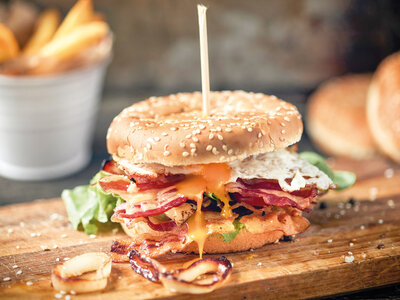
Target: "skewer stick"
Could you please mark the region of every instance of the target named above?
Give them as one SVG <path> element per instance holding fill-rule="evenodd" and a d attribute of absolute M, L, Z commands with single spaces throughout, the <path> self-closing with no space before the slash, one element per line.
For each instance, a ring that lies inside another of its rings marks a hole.
<path fill-rule="evenodd" d="M 206 14 L 207 8 L 203 5 L 197 5 L 198 10 L 199 30 L 200 47 L 201 65 L 202 92 L 203 106 L 203 116 L 207 116 L 209 113 L 209 95 L 210 91 L 209 74 L 208 52 L 207 31 L 207 25 Z"/>

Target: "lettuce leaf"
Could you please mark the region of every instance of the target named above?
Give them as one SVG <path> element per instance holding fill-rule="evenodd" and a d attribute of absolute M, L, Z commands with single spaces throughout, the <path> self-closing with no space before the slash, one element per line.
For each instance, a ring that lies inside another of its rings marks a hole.
<path fill-rule="evenodd" d="M 246 224 L 240 223 L 240 217 L 238 218 L 236 218 L 233 223 L 235 230 L 234 232 L 224 233 L 221 234 L 224 242 L 230 242 L 236 237 L 240 230 L 244 228 Z"/>
<path fill-rule="evenodd" d="M 105 192 L 97 182 L 102 178 L 111 174 L 101 171 L 94 176 L 90 182 L 90 185 L 78 186 L 70 190 L 64 190 L 61 196 L 64 202 L 68 215 L 69 220 L 75 229 L 78 229 L 81 224 L 86 234 L 95 234 L 101 226 L 102 224 L 111 225 L 110 219 L 116 206 L 122 203 L 123 201 L 120 197 L 114 194 Z"/>
<path fill-rule="evenodd" d="M 316 153 L 309 151 L 299 153 L 300 157 L 304 160 L 315 166 L 329 177 L 337 187 L 336 190 L 342 190 L 347 188 L 351 186 L 355 183 L 356 179 L 356 175 L 354 173 L 346 171 L 335 171 L 330 168 L 323 157 Z"/>

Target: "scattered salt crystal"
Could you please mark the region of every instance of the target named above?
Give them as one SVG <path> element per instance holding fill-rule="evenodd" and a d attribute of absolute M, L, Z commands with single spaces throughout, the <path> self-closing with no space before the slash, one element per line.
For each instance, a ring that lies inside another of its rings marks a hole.
<path fill-rule="evenodd" d="M 71 296 L 70 295 L 66 295 L 65 298 L 65 300 L 70 300 L 71 298 Z"/>
<path fill-rule="evenodd" d="M 350 251 L 348 251 L 348 254 L 350 255 L 354 254 Z"/>
<path fill-rule="evenodd" d="M 7 277 L 3 278 L 3 281 L 10 281 L 12 279 L 10 277 Z"/>
<path fill-rule="evenodd" d="M 63 234 L 62 233 L 61 238 L 66 238 L 67 236 L 67 234 Z"/>
<path fill-rule="evenodd" d="M 18 245 L 17 244 L 16 249 L 20 249 L 20 246 Z"/>
<path fill-rule="evenodd" d="M 21 222 L 19 223 L 20 227 L 25 227 L 25 223 L 23 222 Z"/>
<path fill-rule="evenodd" d="M 66 292 L 62 290 L 61 289 L 60 294 L 62 294 L 62 295 L 66 294 Z"/>
<path fill-rule="evenodd" d="M 26 285 L 30 286 L 30 285 L 34 284 L 30 281 L 29 281 L 25 283 L 27 284 Z"/>
<path fill-rule="evenodd" d="M 262 266 L 262 263 L 260 262 L 256 265 L 258 266 Z"/>
<path fill-rule="evenodd" d="M 389 168 L 384 171 L 384 176 L 387 178 L 392 178 L 394 174 L 394 170 L 391 168 Z"/>
<path fill-rule="evenodd" d="M 35 237 L 36 235 L 36 233 L 31 233 L 30 235 L 31 237 Z"/>
<path fill-rule="evenodd" d="M 66 257 L 62 260 L 66 261 L 70 259 L 69 257 Z"/>
<path fill-rule="evenodd" d="M 362 224 L 360 227 L 361 230 L 364 230 L 365 228 L 364 224 L 363 226 Z"/>
<path fill-rule="evenodd" d="M 349 245 L 351 247 L 355 246 L 354 245 L 354 243 L 350 242 Z"/>
<path fill-rule="evenodd" d="M 60 260 L 60 258 L 56 258 L 56 261 L 59 262 Z"/>
<path fill-rule="evenodd" d="M 16 269 L 20 266 L 16 265 L 11 266 L 14 268 L 12 269 Z"/>
<path fill-rule="evenodd" d="M 379 219 L 378 222 L 378 224 L 383 224 L 383 220 L 381 219 Z"/>
<path fill-rule="evenodd" d="M 367 255 L 364 253 L 361 254 L 362 258 L 366 258 Z"/>
<path fill-rule="evenodd" d="M 20 270 L 15 273 L 18 275 L 22 274 L 22 270 Z"/>
<path fill-rule="evenodd" d="M 350 263 L 354 261 L 354 256 L 345 256 L 345 258 L 344 258 L 346 263 Z"/>
<path fill-rule="evenodd" d="M 13 229 L 11 227 L 9 230 L 8 228 L 8 233 L 13 233 Z"/>
<path fill-rule="evenodd" d="M 92 239 L 96 238 L 96 235 L 92 234 L 88 237 Z"/>
<path fill-rule="evenodd" d="M 73 289 L 72 291 L 71 289 L 70 294 L 75 295 L 76 293 Z"/>
<path fill-rule="evenodd" d="M 62 298 L 62 295 L 58 293 L 58 294 L 53 295 L 55 296 L 55 298 L 60 299 Z"/>
<path fill-rule="evenodd" d="M 387 203 L 390 208 L 394 208 L 395 206 L 395 204 L 393 200 L 391 199 L 390 198 L 387 202 Z"/>
<path fill-rule="evenodd" d="M 376 197 L 378 193 L 378 188 L 374 187 L 371 187 L 369 190 L 370 201 L 372 201 L 376 200 Z"/>
<path fill-rule="evenodd" d="M 328 239 L 327 241 L 328 243 L 332 243 L 333 240 L 332 239 Z"/>

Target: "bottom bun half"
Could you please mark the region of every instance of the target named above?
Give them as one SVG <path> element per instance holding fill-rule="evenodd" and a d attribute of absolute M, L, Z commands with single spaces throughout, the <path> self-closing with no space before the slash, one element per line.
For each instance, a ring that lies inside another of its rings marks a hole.
<path fill-rule="evenodd" d="M 309 223 L 307 219 L 299 215 L 292 216 L 288 215 L 278 217 L 275 215 L 269 218 L 258 215 L 245 216 L 245 227 L 241 229 L 235 238 L 229 242 L 224 241 L 222 234 L 229 231 L 222 231 L 211 233 L 205 241 L 203 253 L 227 253 L 243 251 L 259 248 L 266 244 L 274 243 L 284 236 L 294 235 L 303 232 L 309 227 Z M 147 233 L 140 233 L 134 228 L 128 228 L 125 224 L 121 224 L 125 232 L 129 236 L 135 241 L 140 242 L 146 239 L 162 240 L 168 238 L 169 233 L 165 233 L 157 236 L 151 234 L 151 230 Z M 195 253 L 199 253 L 198 244 L 194 241 L 187 241 L 189 242 L 176 243 L 170 252 Z M 226 228 L 223 223 L 232 223 L 231 219 L 225 221 L 219 220 L 221 228 Z M 181 226 L 187 226 L 186 224 Z"/>

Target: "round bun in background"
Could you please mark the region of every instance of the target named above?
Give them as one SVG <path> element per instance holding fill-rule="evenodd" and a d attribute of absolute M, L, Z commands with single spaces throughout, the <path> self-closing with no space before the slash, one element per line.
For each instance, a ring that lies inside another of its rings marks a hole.
<path fill-rule="evenodd" d="M 113 155 L 116 160 L 123 158 L 133 163 L 157 163 L 169 166 L 180 166 L 184 165 L 226 162 L 245 158 L 251 155 L 268 152 L 287 147 L 299 141 L 301 137 L 303 128 L 301 117 L 295 106 L 275 97 L 259 93 L 249 93 L 242 91 L 210 92 L 210 112 L 208 116 L 202 116 L 202 96 L 200 92 L 190 93 L 184 93 L 162 97 L 153 97 L 135 104 L 123 110 L 113 121 L 108 131 L 107 138 L 107 146 L 109 153 Z"/>
<path fill-rule="evenodd" d="M 353 74 L 332 79 L 320 86 L 311 96 L 308 103 L 307 112 L 307 131 L 310 137 L 317 147 L 327 154 L 333 156 L 338 156 L 356 159 L 367 159 L 375 156 L 377 152 L 377 148 L 369 130 L 366 118 L 366 109 L 367 95 L 372 76 L 371 74 Z"/>
<path fill-rule="evenodd" d="M 380 151 L 396 162 L 400 164 L 400 52 L 391 55 L 382 61 L 375 72 L 368 95 L 367 111 L 368 123 L 373 137 Z"/>

